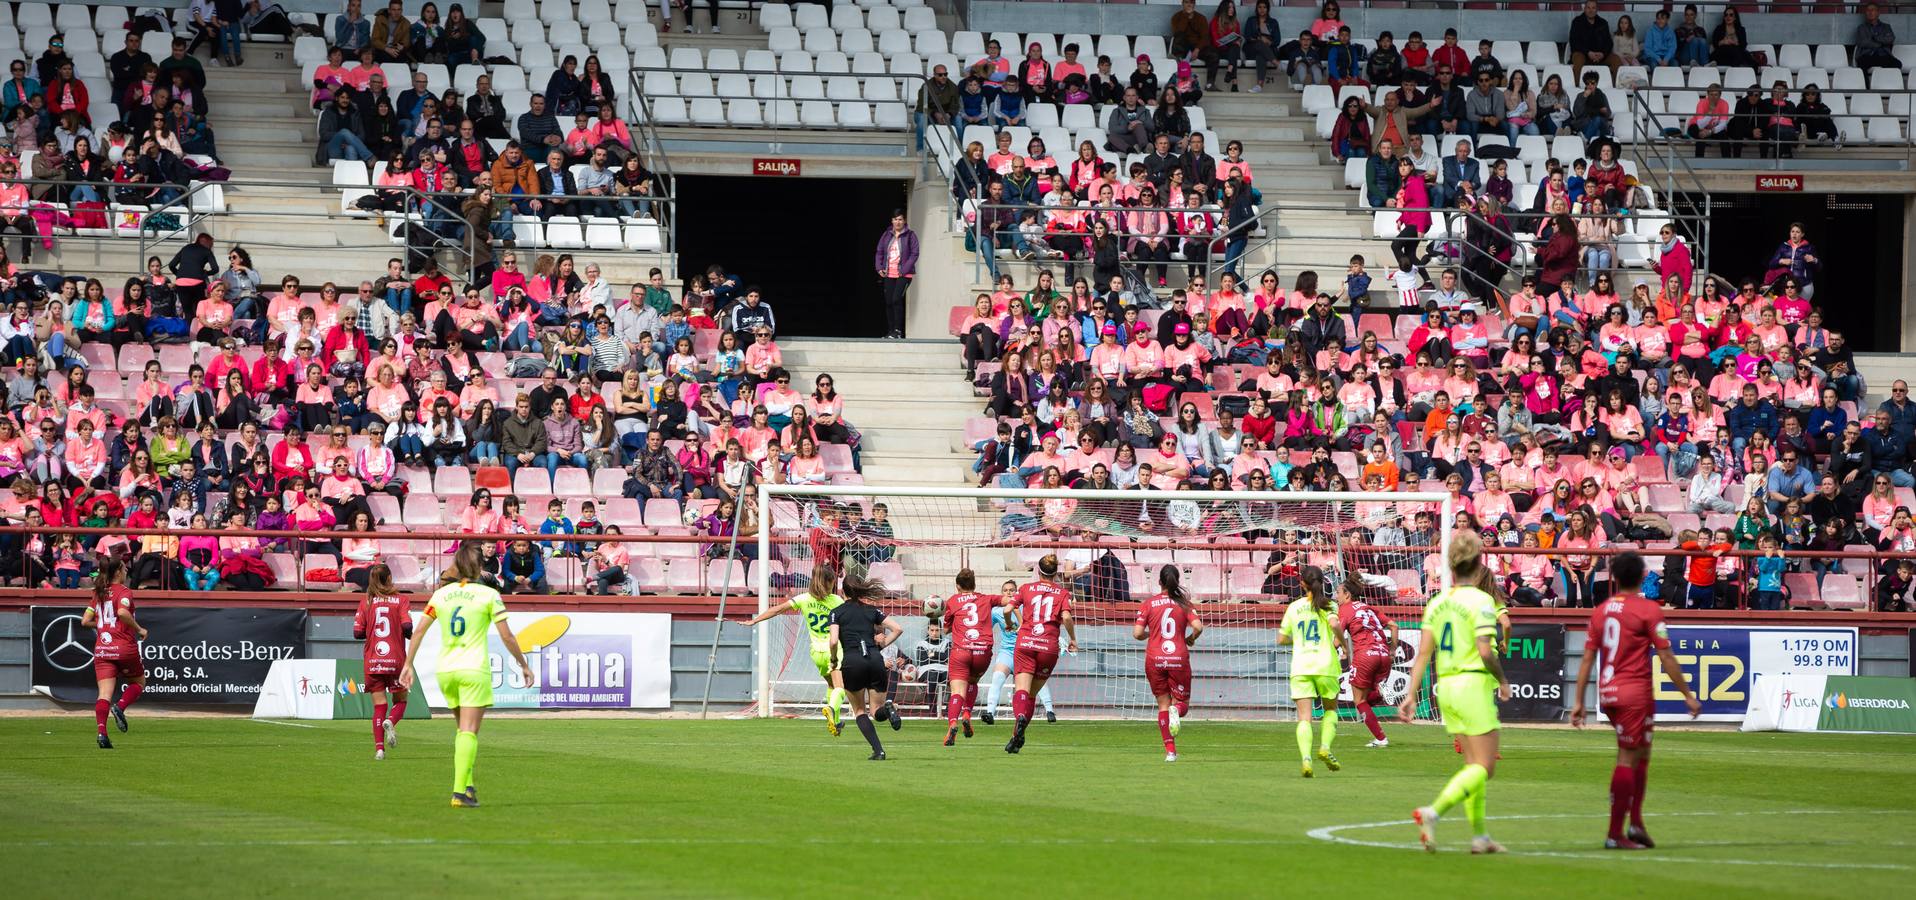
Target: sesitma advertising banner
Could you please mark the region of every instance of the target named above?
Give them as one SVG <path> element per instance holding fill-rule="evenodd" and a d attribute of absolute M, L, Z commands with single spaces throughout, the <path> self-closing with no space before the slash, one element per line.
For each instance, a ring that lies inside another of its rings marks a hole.
<path fill-rule="evenodd" d="M 319 720 L 342 719 L 371 720 L 373 700 L 365 689 L 363 661 L 340 659 L 293 659 L 274 661 L 262 686 L 253 714 L 255 718 L 315 719 Z M 409 703 L 405 714 L 408 719 L 430 718 L 429 706 L 423 703 Z"/>
<path fill-rule="evenodd" d="M 304 656 L 307 613 L 303 610 L 149 607 L 137 610 L 137 617 L 150 634 L 140 647 L 148 678 L 144 702 L 254 705 L 273 662 Z M 62 702 L 90 703 L 98 697 L 93 671 L 94 631 L 82 625 L 82 608 L 33 607 L 31 615 L 33 641 L 30 671 L 33 688 Z"/>
<path fill-rule="evenodd" d="M 1512 627 L 1502 661 L 1512 688 L 1512 700 L 1499 703 L 1499 717 L 1506 721 L 1561 721 L 1564 711 L 1565 627 L 1560 625 L 1524 624 Z M 1400 628 L 1391 673 L 1379 690 L 1387 704 L 1400 703 L 1409 687 L 1409 670 L 1421 636 L 1420 628 Z M 1436 705 L 1429 700 L 1427 684 L 1421 693 L 1419 716 L 1436 716 Z M 1349 703 L 1355 702 L 1349 687 L 1350 674 L 1347 670 L 1342 679 L 1341 699 Z M 1385 715 L 1387 710 L 1379 707 L 1378 714 Z M 1347 718 L 1355 718 L 1354 710 Z"/>
<path fill-rule="evenodd" d="M 1760 677 L 1752 690 L 1747 714 L 1741 729 L 1745 731 L 1845 732 L 1860 733 L 1916 733 L 1916 678 L 1804 675 Z"/>
<path fill-rule="evenodd" d="M 1668 628 L 1673 653 L 1704 708 L 1699 718 L 1708 721 L 1741 721 L 1749 709 L 1754 678 L 1768 676 L 1815 675 L 1854 675 L 1857 666 L 1858 634 L 1856 628 L 1805 628 L 1749 626 L 1672 626 Z M 1689 721 L 1680 694 L 1662 672 L 1661 661 L 1654 662 L 1658 721 Z"/>
<path fill-rule="evenodd" d="M 507 620 L 536 675 L 536 687 L 526 686 L 495 630 L 489 636 L 488 654 L 496 707 L 562 709 L 591 708 L 665 708 L 670 706 L 670 615 L 660 614 L 510 612 Z M 445 707 L 436 676 L 440 644 L 437 624 L 427 631 L 415 662 L 419 682 L 414 687 L 435 707 Z"/>

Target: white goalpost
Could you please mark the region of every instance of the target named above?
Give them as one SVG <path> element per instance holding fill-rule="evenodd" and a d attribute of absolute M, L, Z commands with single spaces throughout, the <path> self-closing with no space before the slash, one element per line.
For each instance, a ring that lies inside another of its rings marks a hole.
<path fill-rule="evenodd" d="M 1160 568 L 1174 565 L 1208 629 L 1193 651 L 1193 718 L 1267 720 L 1290 707 L 1289 656 L 1274 643 L 1286 604 L 1299 595 L 1303 567 L 1363 578 L 1365 598 L 1376 605 L 1421 607 L 1426 597 L 1450 583 L 1444 560 L 1455 509 L 1445 493 L 1052 490 L 966 487 L 760 484 L 753 570 L 759 613 L 803 591 L 816 563 L 875 579 L 886 588 L 884 607 L 906 631 L 896 646 L 906 664 L 928 629 L 928 601 L 952 594 L 957 571 L 971 568 L 979 593 L 995 594 L 1033 579 L 1039 559 L 1055 553 L 1072 593 L 1080 652 L 1062 659 L 1046 699 L 1062 716 L 1078 718 L 1150 718 L 1156 711 L 1144 679 L 1142 644 L 1131 637 L 1138 602 L 1157 593 Z M 754 639 L 755 712 L 761 716 L 816 713 L 828 692 L 811 659 L 809 638 L 800 617 L 787 614 L 763 623 Z M 941 710 L 940 677 L 904 678 L 897 705 L 909 716 Z M 1408 680 L 1400 675 L 1385 691 L 1387 698 L 1401 697 Z"/>

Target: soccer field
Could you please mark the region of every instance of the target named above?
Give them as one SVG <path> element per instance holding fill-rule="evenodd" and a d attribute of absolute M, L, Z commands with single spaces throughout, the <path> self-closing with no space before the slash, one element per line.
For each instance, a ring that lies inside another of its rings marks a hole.
<path fill-rule="evenodd" d="M 1659 849 L 1635 854 L 1601 851 L 1613 750 L 1609 732 L 1512 728 L 1489 796 L 1492 832 L 1513 854 L 1471 858 L 1461 808 L 1439 825 L 1442 854 L 1419 853 L 1408 810 L 1429 801 L 1460 761 L 1438 727 L 1395 725 L 1388 750 L 1365 750 L 1360 725 L 1340 728 L 1341 772 L 1300 779 L 1291 725 L 1189 723 L 1179 739 L 1180 761 L 1167 765 L 1151 723 L 1035 723 L 1022 756 L 1006 756 L 1004 722 L 953 748 L 939 747 L 943 724 L 909 720 L 901 734 L 882 729 L 892 759 L 873 763 L 854 729 L 834 740 L 819 721 L 694 721 L 497 716 L 486 721 L 477 772 L 482 809 L 449 809 L 450 719 L 406 723 L 386 762 L 374 762 L 366 722 L 279 724 L 232 718 L 137 717 L 111 753 L 93 748 L 91 717 L 0 718 L 0 844 L 12 897 L 313 895 L 944 896 L 1020 893 L 1072 896 L 1548 897 L 1645 895 L 1892 896 L 1916 873 L 1916 741 L 1908 737 L 1660 732 L 1645 813 Z"/>

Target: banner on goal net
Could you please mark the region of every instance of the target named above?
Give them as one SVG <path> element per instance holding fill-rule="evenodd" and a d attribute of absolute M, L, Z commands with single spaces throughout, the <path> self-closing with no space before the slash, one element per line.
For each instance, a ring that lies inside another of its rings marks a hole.
<path fill-rule="evenodd" d="M 829 567 L 836 578 L 855 573 L 884 586 L 886 613 L 899 617 L 906 634 L 887 651 L 900 678 L 900 707 L 940 709 L 945 643 L 929 627 L 928 609 L 955 591 L 955 573 L 970 568 L 980 594 L 1005 594 L 1032 580 L 1042 557 L 1056 555 L 1062 580 L 1070 587 L 1080 652 L 1063 656 L 1047 690 L 1051 706 L 1065 715 L 1149 718 L 1156 709 L 1143 675 L 1143 645 L 1131 635 L 1139 602 L 1159 593 L 1160 571 L 1174 566 L 1207 629 L 1192 651 L 1194 717 L 1267 719 L 1275 709 L 1289 709 L 1290 652 L 1275 643 L 1286 604 L 1300 595 L 1307 566 L 1335 580 L 1350 574 L 1362 582 L 1362 597 L 1376 605 L 1417 605 L 1449 581 L 1443 558 L 1453 510 L 1443 493 L 1368 493 L 1038 490 L 760 485 L 758 608 L 769 609 L 804 591 L 816 566 Z M 827 686 L 812 657 L 812 637 L 801 617 L 787 615 L 762 625 L 757 648 L 758 711 L 762 714 L 815 712 L 826 697 Z M 997 623 L 998 660 L 1010 667 L 1009 640 Z M 978 700 L 988 708 L 996 666 Z"/>

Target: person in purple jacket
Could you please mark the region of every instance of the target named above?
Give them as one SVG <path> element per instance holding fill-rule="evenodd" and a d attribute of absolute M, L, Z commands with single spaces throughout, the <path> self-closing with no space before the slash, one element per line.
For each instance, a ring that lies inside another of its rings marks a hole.
<path fill-rule="evenodd" d="M 874 260 L 875 269 L 882 282 L 888 323 L 888 337 L 895 339 L 905 338 L 905 297 L 914 276 L 919 253 L 919 241 L 917 235 L 907 227 L 905 211 L 898 209 L 893 212 L 889 228 L 882 233 L 877 242 Z"/>

